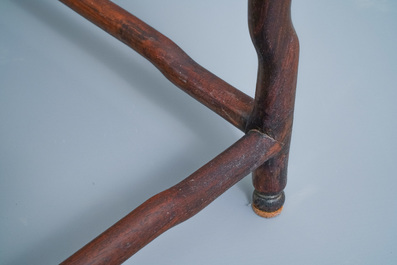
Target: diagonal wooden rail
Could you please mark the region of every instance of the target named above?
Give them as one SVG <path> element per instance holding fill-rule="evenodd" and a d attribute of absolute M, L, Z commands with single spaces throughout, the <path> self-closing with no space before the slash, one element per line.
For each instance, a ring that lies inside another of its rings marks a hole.
<path fill-rule="evenodd" d="M 192 59 L 179 47 L 174 42 L 128 12 L 112 2 L 107 0 L 59 0 L 81 15 L 130 47 L 146 58 L 162 72 L 164 76 L 177 86 L 221 116 L 241 130 L 245 131 L 247 120 L 252 110 L 253 104 L 253 99 L 216 76 L 198 64 Z"/>
<path fill-rule="evenodd" d="M 224 192 L 275 154 L 280 151 L 281 145 L 269 137 L 257 131 L 251 131 L 230 147 L 180 183 L 156 195 L 145 202 L 106 231 L 85 246 L 61 264 L 120 264 L 166 230 L 186 220 L 196 214 Z"/>
<path fill-rule="evenodd" d="M 62 264 L 120 264 L 163 232 L 193 216 L 245 176 L 252 171 L 255 190 L 253 196 L 253 209 L 259 216 L 270 217 L 278 215 L 282 209 L 285 198 L 283 190 L 286 184 L 288 157 L 291 135 L 299 50 L 299 43 L 292 24 L 290 14 L 291 0 L 248 0 L 248 22 L 252 40 L 258 54 L 258 77 L 255 100 L 225 82 L 195 62 L 171 40 L 109 0 L 59 0 L 77 12 L 135 50 L 151 62 L 174 84 L 205 105 L 241 130 L 246 133 L 240 140 L 180 183 L 152 197 L 129 214 L 63 262 Z"/>

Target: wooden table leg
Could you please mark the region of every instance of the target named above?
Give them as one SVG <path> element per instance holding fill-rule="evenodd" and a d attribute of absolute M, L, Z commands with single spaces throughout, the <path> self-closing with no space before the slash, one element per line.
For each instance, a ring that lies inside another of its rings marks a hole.
<path fill-rule="evenodd" d="M 254 101 L 248 96 L 215 76 L 190 59 L 183 51 L 167 38 L 149 26 L 108 0 L 60 0 L 90 20 L 140 53 L 160 69 L 164 75 L 182 89 L 240 129 L 245 130 L 246 135 L 228 149 L 180 183 L 163 192 L 156 195 L 144 203 L 62 263 L 67 264 L 120 264 L 159 235 L 170 228 L 191 217 L 246 175 L 254 170 L 253 177 L 255 186 L 253 208 L 260 216 L 270 217 L 280 214 L 284 201 L 283 190 L 286 184 L 287 166 L 292 124 L 297 72 L 299 47 L 298 40 L 292 25 L 290 15 L 291 0 L 249 0 L 249 24 L 251 36 L 258 55 L 259 64 L 257 87 Z"/>
<path fill-rule="evenodd" d="M 265 163 L 253 173 L 253 182 L 255 189 L 253 196 L 253 209 L 259 215 L 265 217 L 272 217 L 277 215 L 281 212 L 285 197 L 283 191 L 286 185 L 289 149 L 293 117 L 299 52 L 299 42 L 292 24 L 290 15 L 291 0 L 249 0 L 248 14 L 250 34 L 258 55 L 258 73 L 254 107 L 248 122 L 247 131 L 251 129 L 257 129 L 272 137 L 283 145 L 283 150 L 275 157 Z"/>

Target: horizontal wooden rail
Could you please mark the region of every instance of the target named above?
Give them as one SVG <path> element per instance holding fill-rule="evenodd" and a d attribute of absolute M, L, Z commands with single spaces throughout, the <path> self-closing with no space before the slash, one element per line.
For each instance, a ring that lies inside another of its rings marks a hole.
<path fill-rule="evenodd" d="M 62 264 L 84 265 L 93 264 L 97 265 L 102 264 L 110 265 L 115 264 L 120 264 L 162 233 L 196 214 L 224 192 L 248 174 L 280 151 L 281 145 L 271 138 L 258 131 L 254 130 L 249 132 L 233 145 L 212 160 L 180 183 L 152 197 L 66 260 Z"/>
<path fill-rule="evenodd" d="M 205 105 L 241 130 L 245 131 L 248 118 L 252 111 L 253 105 L 253 99 L 216 76 L 198 64 L 193 60 L 179 47 L 172 41 L 122 8 L 108 0 L 59 0 L 107 32 L 123 42 L 143 56 L 156 66 L 171 82 Z"/>

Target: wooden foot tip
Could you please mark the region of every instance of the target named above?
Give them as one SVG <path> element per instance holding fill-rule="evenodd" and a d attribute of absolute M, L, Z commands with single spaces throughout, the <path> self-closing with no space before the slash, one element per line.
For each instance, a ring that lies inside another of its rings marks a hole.
<path fill-rule="evenodd" d="M 259 216 L 265 218 L 273 218 L 281 214 L 283 207 L 277 210 L 272 212 L 268 212 L 258 209 L 253 205 L 252 204 L 252 208 L 255 213 Z"/>

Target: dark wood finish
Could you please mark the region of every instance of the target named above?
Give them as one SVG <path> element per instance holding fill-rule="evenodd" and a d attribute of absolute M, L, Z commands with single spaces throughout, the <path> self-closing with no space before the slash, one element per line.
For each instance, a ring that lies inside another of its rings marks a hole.
<path fill-rule="evenodd" d="M 269 137 L 255 130 L 249 132 L 238 141 L 226 150 L 180 183 L 152 197 L 95 239 L 61 264 L 85 265 L 90 264 L 120 264 L 159 235 L 174 226 L 186 220 L 196 214 L 224 192 L 257 167 L 274 155 L 281 149 L 281 145 Z"/>
<path fill-rule="evenodd" d="M 253 174 L 253 182 L 256 190 L 253 196 L 253 207 L 256 212 L 264 216 L 272 216 L 281 209 L 285 199 L 283 191 L 286 185 L 289 148 L 290 144 L 292 126 L 299 52 L 299 42 L 291 21 L 290 11 L 291 5 L 291 0 L 249 0 L 248 18 L 251 37 L 258 55 L 258 75 L 254 107 L 248 123 L 247 130 L 258 129 L 283 144 L 283 150 L 276 156 L 259 167 Z"/>
<path fill-rule="evenodd" d="M 251 37 L 258 54 L 258 76 L 255 100 L 229 85 L 196 63 L 173 42 L 129 13 L 108 0 L 60 0 L 80 14 L 134 49 L 154 64 L 169 80 L 247 134 L 225 151 L 183 181 L 151 198 L 66 260 L 61 264 L 120 264 L 163 232 L 193 216 L 241 179 L 252 171 L 255 190 L 253 196 L 253 208 L 256 213 L 265 217 L 272 217 L 280 213 L 285 199 L 284 190 L 286 183 L 288 157 L 291 135 L 297 73 L 299 46 L 298 40 L 291 22 L 290 13 L 291 0 L 248 0 L 249 25 Z"/>
<path fill-rule="evenodd" d="M 179 47 L 169 39 L 122 8 L 108 0 L 59 0 L 84 17 L 92 22 L 136 51 L 150 61 L 154 65 L 174 84 L 205 105 L 244 132 L 246 126 L 248 117 L 252 110 L 253 103 L 253 99 L 216 76 L 198 64 L 191 58 Z"/>

